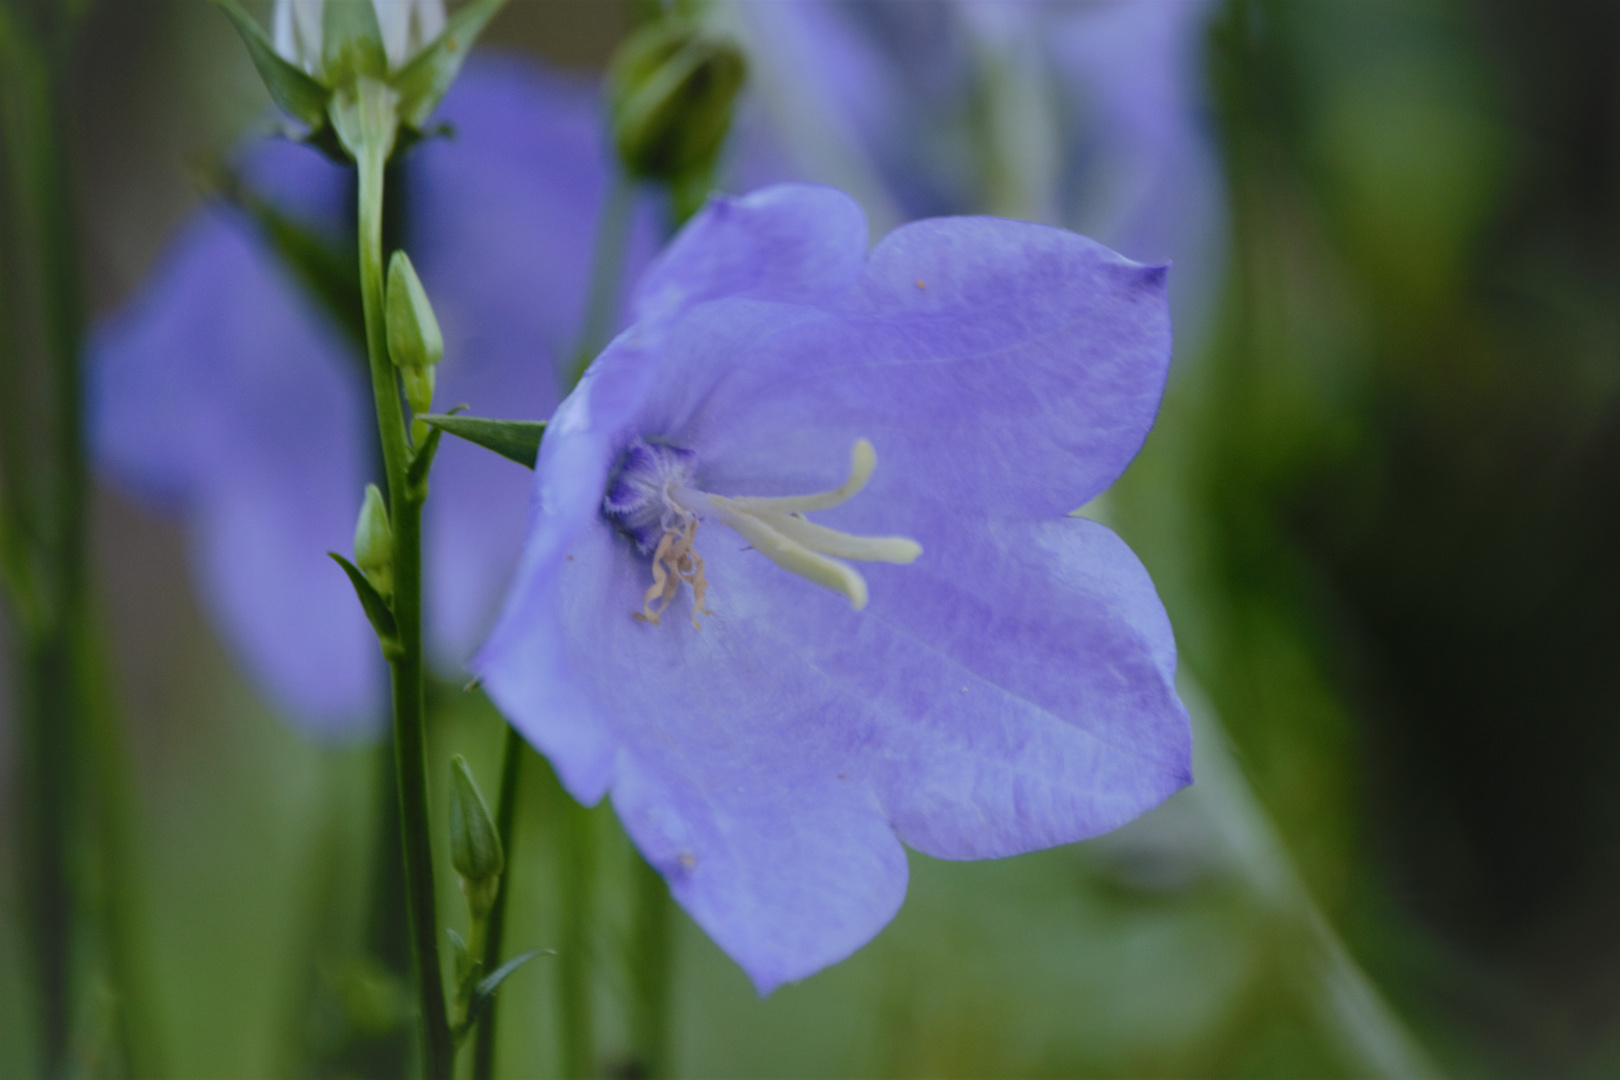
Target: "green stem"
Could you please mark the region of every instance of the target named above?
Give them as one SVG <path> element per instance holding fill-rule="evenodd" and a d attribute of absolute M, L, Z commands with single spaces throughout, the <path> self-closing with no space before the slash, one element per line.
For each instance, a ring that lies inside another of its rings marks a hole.
<path fill-rule="evenodd" d="M 595 1049 L 590 969 L 591 949 L 591 927 L 596 869 L 596 834 L 594 816 L 557 785 L 557 812 L 552 816 L 559 828 L 561 862 L 560 929 L 557 961 L 559 1004 L 561 1069 L 564 1080 L 581 1080 L 594 1075 Z"/>
<path fill-rule="evenodd" d="M 630 1025 L 633 1050 L 640 1069 L 639 1075 L 647 1080 L 666 1080 L 671 1074 L 670 1009 L 673 962 L 674 907 L 667 884 L 657 870 L 639 856 L 633 856 L 635 922 L 631 944 L 633 961 L 630 973 L 634 995 Z"/>
<path fill-rule="evenodd" d="M 617 311 L 636 195 L 636 183 L 621 171 L 616 171 L 599 219 L 585 314 L 567 380 L 567 388 L 572 388 L 592 361 L 610 340 Z"/>
<path fill-rule="evenodd" d="M 487 936 L 483 953 L 483 972 L 494 972 L 501 963 L 505 916 L 512 877 L 516 813 L 523 757 L 527 748 L 523 739 L 511 725 L 506 726 L 496 818 L 496 824 L 505 856 L 506 866 L 487 922 Z M 472 1080 L 492 1080 L 494 1073 L 499 996 L 489 1006 L 478 1026 Z"/>
<path fill-rule="evenodd" d="M 131 837 L 132 801 L 122 732 L 113 721 L 89 590 L 89 481 L 83 425 L 82 351 L 83 323 L 73 179 L 66 148 L 65 104 L 74 19 L 60 12 L 38 11 L 31 27 L 8 9 L 0 10 L 0 119 L 9 170 L 8 286 L 29 276 L 40 317 L 32 325 L 42 361 L 38 396 L 33 395 L 16 350 L 4 349 L 5 496 L 0 511 L 24 662 L 21 666 L 24 811 L 21 818 L 40 1000 L 41 1064 L 47 1075 L 60 1075 L 69 1065 L 72 1017 L 79 1002 L 80 967 L 88 960 L 105 967 L 116 995 L 117 1029 L 127 1074 L 138 1077 L 159 1072 L 143 1018 L 150 1005 L 137 946 L 140 892 L 134 880 Z M 82 853 L 98 885 L 91 896 L 69 868 Z M 29 420 L 44 428 L 39 439 L 26 436 Z"/>
<path fill-rule="evenodd" d="M 388 649 L 392 672 L 395 754 L 411 934 L 418 978 L 426 1076 L 433 1080 L 452 1080 L 454 1053 L 441 972 L 427 787 L 425 732 L 425 667 L 422 644 L 421 512 L 427 489 L 408 482 L 410 455 L 396 374 L 386 352 L 382 231 L 386 163 L 392 149 L 395 129 L 392 103 L 387 88 L 364 79 L 358 89 L 358 139 L 355 145 L 359 175 L 359 258 L 368 355 L 380 439 L 388 485 L 391 522 L 394 535 L 394 615 L 398 636 Z"/>
<path fill-rule="evenodd" d="M 12 605 L 20 625 L 21 786 L 20 845 L 35 976 L 41 1071 L 51 1077 L 65 1070 L 73 1002 L 73 940 L 80 899 L 67 870 L 78 802 L 74 761 L 75 707 L 69 599 L 72 578 L 63 528 L 71 525 L 75 498 L 65 470 L 72 457 L 59 462 L 61 416 L 57 409 L 33 410 L 21 356 L 13 355 L 7 365 L 7 534 L 21 557 L 22 574 L 13 581 Z M 76 375 L 58 371 L 62 304 L 56 297 L 64 253 L 51 252 L 56 212 L 52 190 L 55 175 L 51 73 L 37 46 L 8 18 L 1 28 L 5 83 L 0 93 L 9 175 L 8 227 L 15 235 L 6 285 L 19 288 L 30 277 L 44 319 L 35 327 L 46 355 L 47 393 L 53 396 Z M 47 439 L 28 439 L 28 420 L 48 424 Z M 42 487 L 38 504 L 31 499 L 30 484 Z"/>

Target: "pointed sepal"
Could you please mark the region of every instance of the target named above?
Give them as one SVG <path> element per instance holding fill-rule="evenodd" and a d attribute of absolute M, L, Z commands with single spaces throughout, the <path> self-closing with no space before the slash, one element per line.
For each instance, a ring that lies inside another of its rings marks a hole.
<path fill-rule="evenodd" d="M 340 86 L 363 77 L 385 79 L 388 74 L 388 62 L 384 43 L 373 0 L 325 0 L 322 25 L 322 67 L 328 84 Z"/>
<path fill-rule="evenodd" d="M 542 955 L 555 955 L 555 949 L 536 949 L 527 951 L 509 960 L 476 984 L 470 1000 L 466 1023 L 469 1028 L 477 1021 L 493 1000 L 497 991 L 504 981 L 527 963 Z"/>
<path fill-rule="evenodd" d="M 281 56 L 261 27 L 241 6 L 238 0 L 211 0 L 231 21 L 244 41 L 257 70 L 277 106 L 312 132 L 317 132 L 325 126 L 331 91 L 302 70 Z"/>
<path fill-rule="evenodd" d="M 488 22 L 504 5 L 507 0 L 473 0 L 450 18 L 443 33 L 396 73 L 391 81 L 400 96 L 400 118 L 403 123 L 420 132 L 453 83 L 468 52 Z"/>
<path fill-rule="evenodd" d="M 432 427 L 492 451 L 530 469 L 534 469 L 545 428 L 545 422 L 533 421 L 508 421 L 458 416 L 451 414 L 430 414 L 418 418 Z"/>
<path fill-rule="evenodd" d="M 360 569 L 339 553 L 328 552 L 329 556 L 341 567 L 348 576 L 367 617 L 377 635 L 385 657 L 392 661 L 401 651 L 396 624 L 390 607 Z"/>

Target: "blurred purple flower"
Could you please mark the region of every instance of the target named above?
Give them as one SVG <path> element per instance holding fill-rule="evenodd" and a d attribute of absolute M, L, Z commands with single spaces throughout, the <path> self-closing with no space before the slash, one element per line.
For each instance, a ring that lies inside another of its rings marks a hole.
<path fill-rule="evenodd" d="M 856 195 L 882 227 L 925 216 L 986 211 L 1078 229 L 1139 260 L 1177 260 L 1177 282 L 1191 304 L 1177 303 L 1178 326 L 1207 306 L 1222 245 L 1224 209 L 1219 167 L 1206 118 L 1202 74 L 1202 40 L 1215 0 L 960 0 L 929 4 L 900 0 L 784 0 L 769 4 L 736 3 L 726 9 L 754 57 L 759 102 L 741 126 L 736 165 L 742 190 L 775 179 L 804 178 L 837 184 Z"/>
<path fill-rule="evenodd" d="M 374 423 L 362 349 L 295 279 L 253 221 L 239 209 L 214 202 L 189 221 L 143 290 L 97 332 L 91 351 L 93 435 L 99 465 L 126 493 L 177 512 L 185 521 L 198 587 L 211 613 L 246 670 L 299 725 L 324 736 L 371 732 L 380 719 L 386 686 L 375 641 L 346 580 L 323 553 L 348 550 L 365 481 L 374 475 Z M 475 58 L 445 101 L 441 117 L 454 125 L 454 139 L 429 141 L 411 152 L 402 170 L 404 239 L 436 307 L 448 343 L 436 399 L 447 406 L 464 402 L 490 415 L 546 415 L 555 407 L 583 309 L 598 209 L 608 186 L 609 162 L 595 91 L 514 60 Z M 453 672 L 486 631 L 521 547 L 528 478 L 522 469 L 471 446 L 447 439 L 438 461 L 425 521 L 429 644 L 438 664 Z M 247 187 L 345 252 L 353 248 L 353 174 L 300 145 L 268 139 L 248 146 L 237 164 Z M 633 272 L 650 256 L 652 228 L 640 228 L 629 263 Z"/>
<path fill-rule="evenodd" d="M 473 666 L 504 713 L 554 764 L 570 792 L 588 804 L 609 793 L 627 831 L 692 916 L 766 991 L 837 961 L 866 943 L 899 909 L 908 873 L 901 841 L 936 858 L 1001 857 L 1089 837 L 1122 824 L 1190 782 L 1188 719 L 1175 693 L 1172 631 L 1145 570 L 1114 533 L 1067 512 L 1108 488 L 1140 448 L 1158 408 L 1171 352 L 1164 269 L 1137 265 L 1074 233 L 984 217 L 930 220 L 899 228 L 868 255 L 866 219 L 851 198 L 830 189 L 787 185 L 709 204 L 641 279 L 630 328 L 611 344 L 552 418 L 537 465 L 533 522 L 513 593 Z"/>

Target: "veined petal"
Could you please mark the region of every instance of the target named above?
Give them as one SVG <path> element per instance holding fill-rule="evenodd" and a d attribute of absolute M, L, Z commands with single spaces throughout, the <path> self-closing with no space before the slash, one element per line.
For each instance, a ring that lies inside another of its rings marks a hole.
<path fill-rule="evenodd" d="M 540 620 L 507 623 L 481 654 L 477 667 L 502 711 L 568 776 L 591 781 L 587 797 L 608 789 L 634 841 L 669 879 L 676 897 L 765 990 L 836 961 L 864 942 L 892 917 L 905 881 L 893 834 L 931 854 L 962 859 L 1011 854 L 1098 834 L 1153 806 L 1188 781 L 1188 724 L 1173 690 L 1174 647 L 1150 582 L 1118 538 L 1088 521 L 977 523 L 955 539 L 940 531 L 943 517 L 924 535 L 930 558 L 906 569 L 870 568 L 874 580 L 924 570 L 926 581 L 877 593 L 866 615 L 782 572 L 739 542 L 708 546 L 710 580 L 723 581 L 701 632 L 668 633 L 630 620 L 645 585 L 644 562 L 599 519 L 568 535 L 545 529 L 558 555 L 518 587 Z M 685 624 L 680 609 L 665 624 Z"/>
<path fill-rule="evenodd" d="M 633 316 L 640 324 L 657 325 L 704 301 L 728 296 L 765 301 L 811 302 L 832 299 L 852 287 L 866 258 L 867 232 L 864 214 L 852 200 L 834 189 L 802 185 L 779 185 L 739 198 L 717 196 L 687 226 L 649 268 L 637 287 Z"/>
<path fill-rule="evenodd" d="M 992 518 L 961 529 L 951 508 L 942 504 L 931 521 L 918 524 L 930 557 L 900 571 L 873 567 L 874 617 L 894 632 L 893 651 L 868 666 L 886 665 L 880 685 L 907 684 L 907 699 L 895 708 L 911 722 L 889 725 L 875 755 L 883 764 L 881 790 L 895 829 L 908 844 L 936 857 L 962 859 L 999 857 L 1101 834 L 1130 820 L 1191 782 L 1191 741 L 1188 717 L 1175 692 L 1176 649 L 1168 619 L 1146 572 L 1129 548 L 1107 528 L 1086 519 L 1068 517 L 1038 522 Z"/>
<path fill-rule="evenodd" d="M 883 462 L 865 495 L 828 513 L 824 525 L 859 533 L 902 532 L 908 490 L 949 488 L 967 507 L 997 506 L 1007 513 L 1058 516 L 1089 500 L 1113 482 L 1140 448 L 1157 412 L 1171 357 L 1164 267 L 1143 267 L 1066 230 L 988 218 L 954 218 L 915 223 L 896 230 L 873 251 L 857 282 L 841 292 L 829 282 L 766 306 L 752 296 L 713 300 L 689 311 L 670 332 L 648 391 L 640 431 L 696 451 L 706 470 L 697 480 L 704 491 L 748 497 L 836 485 L 853 442 L 869 437 Z M 814 189 L 786 187 L 775 197 L 784 204 Z"/>

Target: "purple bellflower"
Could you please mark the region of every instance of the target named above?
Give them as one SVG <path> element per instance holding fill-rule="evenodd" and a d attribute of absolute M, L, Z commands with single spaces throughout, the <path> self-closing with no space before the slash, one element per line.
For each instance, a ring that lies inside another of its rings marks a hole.
<path fill-rule="evenodd" d="M 184 520 L 200 596 L 246 671 L 296 723 L 312 733 L 336 737 L 372 732 L 381 718 L 387 683 L 374 639 L 347 581 L 323 553 L 348 551 L 365 482 L 374 477 L 374 424 L 362 348 L 311 298 L 245 212 L 216 202 L 205 207 L 183 229 L 144 288 L 98 331 L 91 348 L 92 426 L 96 459 L 115 484 L 141 501 L 172 510 Z M 440 110 L 456 134 L 415 147 L 402 167 L 403 237 L 439 315 L 447 345 L 436 397 L 447 406 L 464 403 L 493 414 L 547 414 L 557 404 L 583 310 L 598 210 L 608 188 L 610 163 L 594 91 L 514 60 L 481 56 L 470 61 Z M 486 632 L 523 543 L 525 472 L 474 447 L 445 440 L 425 518 L 429 647 L 441 669 L 455 672 Z M 353 173 L 299 144 L 268 139 L 248 146 L 237 166 L 250 191 L 345 252 L 353 248 Z M 650 256 L 653 231 L 648 220 L 639 228 L 628 265 L 634 270 Z"/>
<path fill-rule="evenodd" d="M 473 666 L 500 708 L 587 804 L 609 794 L 628 833 L 687 910 L 764 992 L 850 955 L 895 916 L 907 885 L 905 845 L 947 860 L 1000 857 L 1091 837 L 1128 821 L 1190 782 L 1188 718 L 1174 690 L 1175 646 L 1165 612 L 1143 567 L 1113 532 L 1069 512 L 1110 486 L 1140 448 L 1158 409 L 1171 351 L 1164 268 L 1141 266 L 1066 230 L 989 218 L 928 219 L 896 230 L 868 254 L 868 222 L 852 198 L 829 188 L 782 184 L 739 199 L 715 198 L 641 278 L 630 327 L 607 348 L 551 419 L 537 464 L 531 527 L 514 590 Z"/>
<path fill-rule="evenodd" d="M 787 0 L 770 4 L 735 3 L 724 9 L 757 61 L 758 102 L 744 122 L 735 168 L 747 186 L 774 179 L 800 178 L 835 183 L 856 195 L 884 226 L 920 217 L 986 211 L 1078 229 L 1139 260 L 1175 259 L 1182 295 L 1177 300 L 1178 326 L 1207 315 L 1222 244 L 1223 194 L 1202 86 L 1202 37 L 1217 6 L 1212 0 L 954 0 L 934 4 L 893 0 Z"/>

